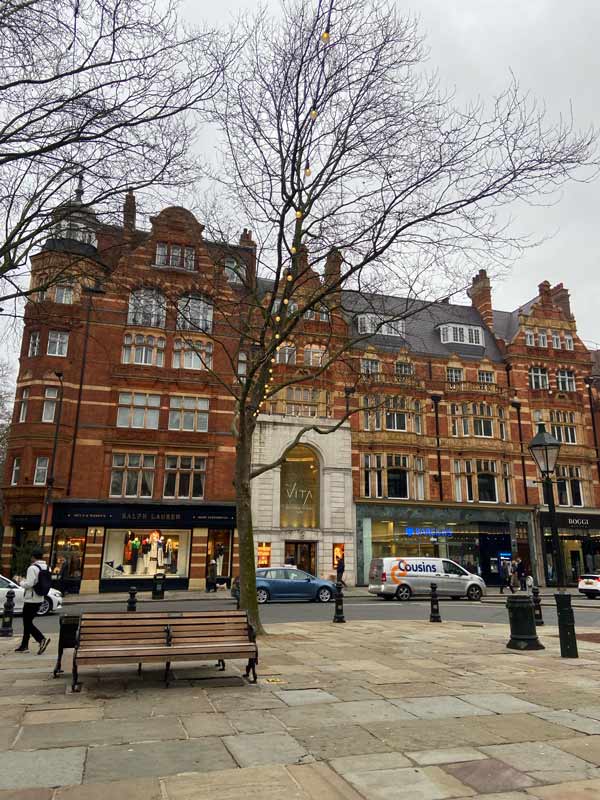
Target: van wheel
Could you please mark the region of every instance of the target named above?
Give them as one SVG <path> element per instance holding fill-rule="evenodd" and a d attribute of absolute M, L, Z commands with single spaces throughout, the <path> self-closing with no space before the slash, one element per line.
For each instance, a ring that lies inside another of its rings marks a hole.
<path fill-rule="evenodd" d="M 473 585 L 468 588 L 467 593 L 467 599 L 471 601 L 480 601 L 482 596 L 482 591 L 480 587 L 475 585 Z"/>
<path fill-rule="evenodd" d="M 401 584 L 398 588 L 395 595 L 397 599 L 402 601 L 406 601 L 410 599 L 412 595 L 412 591 L 410 587 L 406 584 Z"/>

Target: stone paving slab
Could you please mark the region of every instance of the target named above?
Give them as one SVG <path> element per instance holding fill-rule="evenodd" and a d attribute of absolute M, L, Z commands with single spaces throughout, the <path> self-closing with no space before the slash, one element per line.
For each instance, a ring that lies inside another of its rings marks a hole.
<path fill-rule="evenodd" d="M 2 768 L 0 772 L 0 789 L 12 789 L 42 787 L 58 787 L 70 784 L 81 783 L 86 753 L 86 747 L 50 749 L 34 755 L 26 752 L 6 751 L 2 753 Z"/>
<path fill-rule="evenodd" d="M 52 800 L 107 800 L 107 796 L 119 800 L 164 800 L 159 779 L 139 779 L 137 780 L 113 781 L 109 783 L 84 784 L 77 786 L 65 787 L 57 790 Z"/>
<path fill-rule="evenodd" d="M 307 751 L 295 738 L 284 732 L 273 733 L 252 734 L 241 734 L 234 736 L 225 736 L 222 741 L 240 767 L 246 767 L 276 764 L 288 764 L 301 763 L 306 760 L 310 760 Z"/>
<path fill-rule="evenodd" d="M 475 791 L 441 769 L 436 767 L 390 769 L 389 770 L 348 773 L 344 777 L 368 800 L 388 800 L 395 795 L 410 798 L 410 800 L 445 800 L 449 798 L 465 798 L 475 796 Z"/>
<path fill-rule="evenodd" d="M 282 700 L 287 706 L 304 706 L 308 704 L 324 704 L 337 702 L 338 698 L 321 689 L 307 689 L 303 690 L 287 690 L 274 692 L 275 695 Z"/>
<path fill-rule="evenodd" d="M 138 720 L 120 720 L 118 724 L 111 720 L 100 720 L 76 723 L 27 725 L 23 727 L 22 732 L 15 746 L 19 750 L 38 750 L 53 747 L 60 747 L 113 744 L 120 744 L 124 743 L 186 739 L 186 733 L 181 723 L 176 716 Z"/>
<path fill-rule="evenodd" d="M 471 704 L 498 714 L 521 713 L 529 713 L 543 711 L 542 707 L 521 698 L 504 693 L 488 693 L 484 694 L 467 694 L 458 696 L 463 700 Z"/>
<path fill-rule="evenodd" d="M 23 724 L 27 725 L 32 724 L 50 724 L 98 720 L 103 718 L 103 709 L 96 707 L 85 707 L 78 709 L 78 708 L 26 711 L 22 719 Z M 2 716 L 4 719 L 4 712 Z"/>
<path fill-rule="evenodd" d="M 417 718 L 431 720 L 436 719 L 491 715 L 494 712 L 473 705 L 457 697 L 447 696 L 442 695 L 422 698 L 404 698 L 400 700 L 391 700 L 390 702 L 396 704 L 411 715 Z"/>
<path fill-rule="evenodd" d="M 583 733 L 592 734 L 600 734 L 600 721 L 594 720 L 588 717 L 566 710 L 557 710 L 553 711 L 542 711 L 535 714 L 540 718 L 551 722 L 555 722 L 566 727 Z"/>
<path fill-rule="evenodd" d="M 54 794 L 54 790 L 50 789 L 31 789 L 15 790 L 11 789 L 6 791 L 0 789 L 0 800 L 52 800 L 52 795 Z"/>
<path fill-rule="evenodd" d="M 580 781 L 564 783 L 558 786 L 537 787 L 533 789 L 528 790 L 530 797 L 539 798 L 539 800 L 597 800 L 600 796 L 600 780 L 592 780 L 590 781 Z"/>
<path fill-rule="evenodd" d="M 485 759 L 486 755 L 474 748 L 465 747 L 461 748 L 451 748 L 432 750 L 410 751 L 405 754 L 413 761 L 420 766 L 440 765 L 444 764 L 461 763 Z"/>
<path fill-rule="evenodd" d="M 501 761 L 491 758 L 473 762 L 449 764 L 444 769 L 462 782 L 479 792 L 503 792 L 511 790 L 527 788 L 535 785 L 536 781 L 525 773 L 516 769 Z"/>

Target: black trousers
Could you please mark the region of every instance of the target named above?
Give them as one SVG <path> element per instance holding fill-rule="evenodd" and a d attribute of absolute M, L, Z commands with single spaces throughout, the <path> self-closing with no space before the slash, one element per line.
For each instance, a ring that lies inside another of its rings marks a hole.
<path fill-rule="evenodd" d="M 41 603 L 30 603 L 26 602 L 23 606 L 22 618 L 23 622 L 23 637 L 21 643 L 22 648 L 28 647 L 30 636 L 32 636 L 38 644 L 44 640 L 44 636 L 34 624 L 33 621 L 37 614 Z"/>

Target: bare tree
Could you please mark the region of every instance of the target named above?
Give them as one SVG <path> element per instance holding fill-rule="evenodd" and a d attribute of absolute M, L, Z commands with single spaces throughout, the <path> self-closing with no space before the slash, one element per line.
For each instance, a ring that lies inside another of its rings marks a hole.
<path fill-rule="evenodd" d="M 146 190 L 147 199 L 167 191 L 177 192 L 198 178 L 198 162 L 191 149 L 199 114 L 221 86 L 223 69 L 231 55 L 232 39 L 216 31 L 185 29 L 178 16 L 178 0 L 156 3 L 151 0 L 4 0 L 0 5 L 0 183 L 0 302 L 18 299 L 31 291 L 27 284 L 30 256 L 45 239 L 68 207 L 59 205 L 71 196 L 74 178 L 85 172 L 86 197 L 76 196 L 81 209 L 100 205 L 109 218 L 128 188 Z M 45 285 L 61 276 L 46 275 Z"/>

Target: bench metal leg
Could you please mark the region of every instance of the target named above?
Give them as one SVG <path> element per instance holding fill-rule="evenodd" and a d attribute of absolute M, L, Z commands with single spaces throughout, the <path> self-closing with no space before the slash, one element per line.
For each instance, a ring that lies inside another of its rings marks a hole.
<path fill-rule="evenodd" d="M 225 666 L 225 662 L 223 659 L 219 659 L 217 663 L 217 666 L 220 671 L 224 671 L 226 667 Z"/>
<path fill-rule="evenodd" d="M 60 645 L 58 651 L 58 656 L 56 664 L 53 673 L 53 678 L 57 678 L 59 674 L 63 673 L 62 666 L 62 658 L 64 650 Z"/>
<path fill-rule="evenodd" d="M 72 692 L 81 692 L 81 684 L 78 680 L 78 670 L 76 661 L 74 659 L 72 671 Z"/>
<path fill-rule="evenodd" d="M 171 662 L 167 662 L 166 665 L 165 670 L 165 674 L 164 678 L 166 687 L 167 689 L 169 686 L 169 678 L 170 672 Z"/>
<path fill-rule="evenodd" d="M 142 663 L 139 663 L 137 672 L 138 676 L 141 676 L 142 672 Z"/>
<path fill-rule="evenodd" d="M 248 680 L 252 683 L 257 683 L 256 666 L 256 659 L 250 658 L 247 665 L 245 675 Z M 252 681 L 249 677 L 252 672 Z"/>

